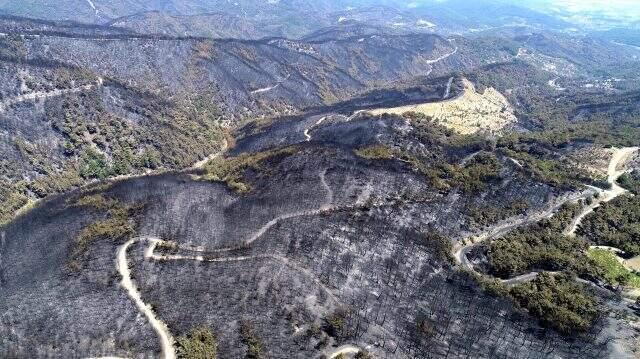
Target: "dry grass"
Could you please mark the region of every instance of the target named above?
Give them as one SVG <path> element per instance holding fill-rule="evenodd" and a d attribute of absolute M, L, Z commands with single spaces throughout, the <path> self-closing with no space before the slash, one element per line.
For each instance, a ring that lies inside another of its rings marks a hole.
<path fill-rule="evenodd" d="M 473 83 L 464 78 L 464 94 L 452 100 L 391 108 L 376 109 L 369 112 L 375 115 L 380 115 L 385 113 L 403 115 L 408 112 L 420 113 L 435 120 L 440 124 L 455 131 L 460 134 L 472 134 L 480 132 L 498 133 L 508 125 L 517 121 L 513 108 L 502 94 L 493 88 L 488 88 L 481 94 L 477 92 Z"/>

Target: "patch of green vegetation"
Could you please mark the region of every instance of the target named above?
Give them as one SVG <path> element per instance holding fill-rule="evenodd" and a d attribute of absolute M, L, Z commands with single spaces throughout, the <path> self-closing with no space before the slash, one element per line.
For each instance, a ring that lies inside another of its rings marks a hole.
<path fill-rule="evenodd" d="M 569 335 L 586 331 L 592 326 L 598 316 L 597 301 L 585 291 L 582 285 L 575 283 L 574 279 L 567 275 L 552 275 L 548 273 L 540 273 L 533 281 L 515 286 L 510 290 L 510 294 L 515 301 L 532 315 L 540 320 L 543 325 L 551 327 L 557 330 L 561 333 Z"/>
<path fill-rule="evenodd" d="M 256 334 L 252 324 L 248 320 L 244 320 L 240 322 L 240 334 L 242 342 L 247 346 L 247 359 L 259 359 L 264 357 L 264 346 L 261 339 Z"/>
<path fill-rule="evenodd" d="M 283 148 L 248 154 L 242 154 L 238 156 L 225 158 L 221 157 L 215 158 L 205 165 L 204 169 L 205 171 L 203 178 L 210 181 L 223 182 L 231 189 L 239 193 L 246 193 L 252 190 L 251 184 L 245 182 L 243 177 L 246 170 L 251 169 L 258 171 L 264 171 L 263 164 L 268 160 L 280 157 L 284 157 L 292 155 L 298 152 L 299 148 L 295 146 L 291 146 Z"/>
<path fill-rule="evenodd" d="M 60 89 L 70 88 L 81 85 L 90 83 L 97 80 L 96 75 L 88 69 L 78 68 L 57 67 L 54 71 L 45 73 L 45 76 Z"/>
<path fill-rule="evenodd" d="M 347 331 L 347 321 L 348 311 L 343 309 L 338 309 L 324 318 L 322 328 L 329 336 L 336 338 L 344 337 Z"/>
<path fill-rule="evenodd" d="M 75 201 L 74 206 L 81 206 L 90 207 L 97 210 L 108 210 L 114 208 L 119 204 L 117 200 L 110 198 L 108 198 L 101 194 L 93 194 L 91 195 L 86 195 L 82 197 Z"/>
<path fill-rule="evenodd" d="M 640 170 L 636 169 L 630 173 L 626 173 L 619 177 L 618 184 L 622 187 L 628 190 L 635 195 L 640 195 Z"/>
<path fill-rule="evenodd" d="M 496 297 L 501 297 L 510 298 L 509 287 L 504 284 L 503 282 L 496 278 L 485 276 L 480 275 L 475 272 L 470 271 L 466 271 L 466 273 L 473 277 L 480 286 L 486 291 L 490 294 Z"/>
<path fill-rule="evenodd" d="M 530 282 L 519 284 L 510 288 L 497 279 L 482 276 L 472 272 L 468 272 L 480 285 L 485 291 L 494 296 L 509 299 L 517 306 L 528 311 L 533 317 L 538 318 L 543 326 L 552 328 L 565 335 L 575 335 L 590 329 L 600 314 L 596 299 L 586 291 L 583 285 L 575 282 L 574 278 L 571 274 L 563 273 L 555 274 L 543 272 Z"/>
<path fill-rule="evenodd" d="M 453 188 L 459 188 L 466 193 L 477 192 L 487 187 L 488 183 L 499 178 L 501 165 L 493 153 L 483 152 L 477 155 L 465 166 L 461 166 L 457 164 L 449 164 L 443 160 L 439 160 L 431 163 L 421 159 L 414 155 L 406 151 L 396 149 L 383 145 L 374 145 L 357 149 L 353 152 L 358 156 L 369 160 L 383 160 L 396 159 L 409 165 L 414 169 L 423 174 L 434 188 L 443 191 L 448 191 Z"/>
<path fill-rule="evenodd" d="M 39 177 L 28 183 L 27 187 L 30 191 L 38 196 L 38 198 L 43 198 L 49 195 L 63 192 L 77 186 L 81 185 L 83 182 L 82 178 L 79 176 L 77 170 L 71 165 L 69 165 L 60 171 L 50 171 L 47 175 Z"/>
<path fill-rule="evenodd" d="M 539 130 L 526 133 L 514 133 L 506 137 L 515 136 L 526 142 L 534 141 L 541 147 L 551 147 L 558 148 L 572 143 L 589 142 L 609 146 L 624 147 L 637 145 L 640 141 L 640 127 L 638 123 L 640 108 L 638 104 L 639 95 L 637 91 L 622 94 L 613 101 L 607 94 L 571 90 L 571 94 L 562 98 L 558 101 L 555 96 L 549 96 L 547 83 L 551 79 L 550 75 L 521 60 L 507 63 L 492 64 L 476 70 L 466 76 L 479 86 L 495 87 L 504 94 L 508 88 L 513 90 L 507 96 L 512 103 L 519 102 L 521 111 L 520 117 L 524 117 L 530 123 L 536 126 Z M 573 120 L 577 115 L 581 116 L 579 121 Z M 637 68 L 632 68 L 632 72 L 637 74 Z M 620 66 L 616 66 L 616 71 L 621 71 Z"/>
<path fill-rule="evenodd" d="M 391 159 L 395 157 L 398 152 L 389 147 L 384 145 L 374 145 L 372 146 L 365 147 L 355 150 L 354 153 L 358 156 L 370 160 Z"/>
<path fill-rule="evenodd" d="M 580 187 L 584 183 L 592 183 L 593 179 L 585 172 L 565 160 L 560 160 L 549 157 L 552 154 L 539 154 L 535 156 L 530 153 L 535 151 L 531 148 L 525 150 L 521 149 L 514 150 L 508 147 L 500 147 L 499 150 L 507 156 L 518 160 L 522 165 L 524 170 L 530 174 L 534 179 L 560 188 L 569 189 L 575 189 Z"/>
<path fill-rule="evenodd" d="M 562 235 L 563 231 L 579 211 L 581 207 L 577 204 L 566 204 L 553 217 L 514 231 L 489 243 L 488 256 L 491 271 L 494 275 L 504 278 L 512 277 L 533 270 L 547 270 L 554 271 L 571 269 L 583 276 L 594 278 L 602 275 L 585 254 L 588 247 L 587 243 L 580 238 Z"/>
<path fill-rule="evenodd" d="M 210 328 L 204 327 L 201 327 L 194 329 L 187 335 L 176 338 L 177 344 L 177 357 L 183 359 L 215 359 L 217 356 L 217 350 L 218 344 L 216 335 Z"/>
<path fill-rule="evenodd" d="M 509 278 L 533 270 L 549 270 L 553 271 L 581 267 L 585 259 L 584 253 L 588 246 L 582 239 L 566 236 L 537 227 L 529 227 L 529 228 L 512 233 L 491 242 L 489 246 L 488 257 L 492 273 L 503 278 Z"/>
<path fill-rule="evenodd" d="M 454 259 L 452 255 L 453 249 L 452 251 L 453 246 L 451 241 L 447 237 L 436 231 L 429 231 L 425 236 L 425 242 L 428 247 L 435 249 L 437 257 L 449 263 L 454 263 Z"/>
<path fill-rule="evenodd" d="M 75 240 L 75 247 L 73 253 L 73 257 L 77 257 L 84 253 L 95 240 L 102 238 L 109 238 L 115 241 L 120 241 L 129 237 L 135 234 L 135 229 L 129 220 L 129 208 L 115 211 L 110 211 L 111 218 L 96 221 L 84 228 Z"/>
<path fill-rule="evenodd" d="M 121 242 L 135 235 L 137 224 L 135 220 L 142 207 L 139 205 L 126 205 L 114 199 L 110 199 L 100 195 L 90 195 L 81 198 L 74 204 L 78 206 L 87 206 L 101 212 L 106 212 L 105 218 L 96 220 L 88 225 L 78 234 L 74 240 L 74 246 L 71 253 L 71 258 L 68 264 L 68 268 L 76 272 L 81 269 L 80 259 L 94 242 L 100 239 L 108 238 L 117 243 Z"/>
<path fill-rule="evenodd" d="M 517 200 L 502 207 L 498 207 L 491 205 L 474 206 L 470 208 L 469 213 L 474 222 L 482 226 L 493 224 L 510 217 L 526 213 L 526 211 L 529 207 L 529 205 L 526 201 Z"/>
<path fill-rule="evenodd" d="M 116 84 L 121 96 L 136 99 L 129 102 L 131 112 L 136 113 L 140 118 L 138 122 L 123 118 L 106 109 L 97 91 L 85 91 L 64 96 L 61 109 L 46 107 L 46 117 L 51 119 L 51 128 L 60 135 L 60 148 L 43 147 L 18 138 L 13 143 L 22 156 L 18 164 L 0 160 L 0 177 L 7 178 L 9 183 L 0 192 L 0 223 L 10 221 L 21 207 L 30 199 L 37 199 L 65 191 L 83 184 L 92 179 L 104 179 L 112 176 L 139 173 L 152 169 L 166 168 L 179 169 L 188 167 L 203 157 L 219 150 L 227 131 L 220 124 L 220 115 L 206 90 L 190 95 L 182 94 L 175 97 L 175 102 L 170 103 L 146 93 L 141 93 Z M 53 72 L 50 79 L 55 87 L 66 87 L 72 79 L 76 84 L 96 81 L 93 75 L 74 69 L 61 69 Z M 37 174 L 22 182 L 25 169 Z M 0 53 L 2 46 L 4 40 L 0 38 Z"/>
<path fill-rule="evenodd" d="M 106 156 L 92 148 L 87 148 L 81 156 L 82 163 L 80 169 L 80 174 L 83 178 L 88 179 L 95 178 L 100 179 L 104 179 L 108 177 L 113 173 L 113 169 L 111 167 L 107 162 Z"/>
<path fill-rule="evenodd" d="M 487 184 L 500 178 L 501 165 L 496 157 L 493 153 L 485 152 L 481 152 L 470 160 L 464 167 L 454 166 L 453 175 L 454 183 L 460 186 L 465 193 L 472 193 L 477 192 L 485 188 Z"/>
<path fill-rule="evenodd" d="M 629 255 L 634 256 L 640 254 L 640 197 L 636 196 L 620 196 L 611 201 L 604 203 L 593 212 L 586 216 L 578 229 L 577 233 L 582 236 L 600 245 L 615 247 L 622 250 Z"/>
<path fill-rule="evenodd" d="M 592 259 L 594 263 L 602 269 L 604 280 L 613 285 L 630 286 L 636 288 L 640 288 L 640 274 L 630 271 L 619 261 L 617 256 L 609 250 L 603 249 L 590 249 L 588 252 L 588 256 Z"/>
<path fill-rule="evenodd" d="M 369 351 L 363 350 L 359 350 L 354 357 L 354 359 L 374 359 L 373 355 L 368 352 Z"/>
<path fill-rule="evenodd" d="M 2 188 L 0 190 L 0 226 L 5 224 L 12 220 L 18 210 L 20 209 L 28 203 L 28 197 L 20 192 L 12 189 L 9 184 L 5 187 L 3 182 Z"/>
<path fill-rule="evenodd" d="M 469 151 L 487 149 L 492 148 L 492 141 L 488 139 L 483 134 L 470 134 L 466 135 L 460 134 L 451 129 L 441 125 L 431 117 L 424 114 L 413 112 L 403 113 L 403 117 L 408 118 L 411 122 L 416 131 L 415 132 L 416 137 L 424 144 L 430 148 L 455 149 L 464 149 Z"/>

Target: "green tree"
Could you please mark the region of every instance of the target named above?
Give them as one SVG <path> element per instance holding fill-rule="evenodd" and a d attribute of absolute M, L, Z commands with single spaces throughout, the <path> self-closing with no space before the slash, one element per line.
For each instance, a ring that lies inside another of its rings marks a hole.
<path fill-rule="evenodd" d="M 200 327 L 193 330 L 186 336 L 181 336 L 177 338 L 177 354 L 179 358 L 190 359 L 213 359 L 217 357 L 217 346 L 218 348 L 217 338 L 214 332 L 210 329 L 206 327 Z"/>

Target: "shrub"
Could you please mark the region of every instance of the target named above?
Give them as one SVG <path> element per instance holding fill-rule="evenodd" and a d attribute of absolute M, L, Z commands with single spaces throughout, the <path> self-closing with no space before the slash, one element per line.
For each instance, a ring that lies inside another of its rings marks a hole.
<path fill-rule="evenodd" d="M 295 145 L 283 148 L 265 151 L 249 154 L 244 154 L 234 157 L 225 158 L 219 157 L 215 158 L 205 165 L 205 170 L 204 179 L 207 180 L 226 183 L 229 188 L 239 193 L 245 193 L 251 191 L 252 187 L 251 185 L 243 181 L 244 172 L 249 169 L 260 171 L 264 162 L 272 158 L 288 156 L 296 153 L 298 149 Z"/>
<path fill-rule="evenodd" d="M 369 352 L 364 350 L 360 350 L 354 357 L 354 359 L 373 359 L 373 357 Z"/>
<path fill-rule="evenodd" d="M 80 174 L 83 178 L 88 179 L 95 178 L 99 179 L 103 179 L 109 176 L 112 172 L 112 170 L 108 164 L 105 156 L 94 149 L 89 148 L 82 154 L 81 159 Z"/>
<path fill-rule="evenodd" d="M 454 166 L 452 173 L 455 186 L 459 186 L 465 193 L 475 193 L 485 188 L 489 182 L 499 179 L 500 175 L 501 166 L 494 153 L 482 152 L 474 157 L 465 167 Z"/>
<path fill-rule="evenodd" d="M 604 203 L 593 212 L 586 216 L 577 231 L 581 235 L 598 244 L 619 248 L 629 255 L 640 255 L 640 220 L 640 197 L 636 196 L 621 196 L 609 202 Z"/>
<path fill-rule="evenodd" d="M 450 263 L 454 263 L 454 259 L 452 255 L 452 250 L 453 246 L 451 241 L 447 237 L 436 231 L 429 231 L 425 236 L 425 242 L 430 248 L 434 248 L 437 255 L 440 259 Z"/>
<path fill-rule="evenodd" d="M 396 155 L 396 151 L 388 146 L 382 145 L 374 145 L 372 146 L 365 147 L 355 150 L 354 153 L 358 156 L 367 159 L 371 160 L 378 159 L 393 159 Z"/>
<path fill-rule="evenodd" d="M 543 325 L 551 327 L 557 330 L 561 333 L 569 335 L 588 330 L 593 324 L 597 318 L 598 312 L 596 301 L 586 293 L 581 285 L 575 283 L 572 277 L 564 275 L 553 276 L 547 273 L 541 273 L 532 281 L 512 288 L 510 294 L 519 305 L 528 310 L 530 314 L 539 319 Z"/>
<path fill-rule="evenodd" d="M 252 324 L 248 321 L 244 320 L 240 322 L 240 334 L 242 342 L 247 346 L 247 359 L 256 359 L 263 358 L 263 344 L 259 337 L 256 334 Z"/>
<path fill-rule="evenodd" d="M 177 357 L 183 359 L 215 359 L 217 356 L 217 346 L 218 348 L 217 338 L 214 332 L 210 329 L 206 327 L 202 327 L 192 330 L 187 336 L 181 336 L 177 338 Z"/>
<path fill-rule="evenodd" d="M 75 205 L 89 206 L 102 211 L 106 211 L 106 218 L 96 220 L 85 227 L 74 240 L 74 245 L 71 255 L 71 260 L 68 267 L 73 270 L 81 269 L 79 259 L 95 241 L 104 238 L 109 238 L 114 241 L 120 242 L 135 235 L 137 224 L 135 220 L 138 213 L 143 207 L 139 205 L 125 205 L 114 199 L 108 199 L 100 195 L 86 196 L 78 200 Z"/>
<path fill-rule="evenodd" d="M 323 321 L 322 329 L 330 336 L 336 338 L 340 337 L 344 333 L 346 329 L 346 320 L 348 312 L 345 310 L 340 309 L 325 317 Z"/>
<path fill-rule="evenodd" d="M 628 190 L 635 195 L 640 195 L 640 170 L 636 169 L 630 173 L 626 173 L 618 178 L 618 184 L 622 187 Z"/>
<path fill-rule="evenodd" d="M 84 206 L 93 208 L 99 210 L 107 210 L 114 207 L 118 205 L 118 201 L 114 199 L 108 198 L 101 194 L 94 194 L 92 195 L 87 195 L 82 197 L 75 202 L 74 206 Z"/>

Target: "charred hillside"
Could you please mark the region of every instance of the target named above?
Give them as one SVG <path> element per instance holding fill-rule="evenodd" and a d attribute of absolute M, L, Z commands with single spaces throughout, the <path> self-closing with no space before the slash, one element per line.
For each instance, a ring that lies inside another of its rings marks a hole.
<path fill-rule="evenodd" d="M 53 355 L 124 356 L 157 355 L 160 347 L 150 327 L 139 319 L 125 319 L 137 310 L 122 289 L 114 259 L 126 236 L 103 231 L 125 211 L 135 237 L 145 239 L 134 243 L 126 254 L 141 295 L 176 338 L 202 326 L 216 329 L 219 357 L 238 357 L 247 354 L 247 325 L 251 328 L 252 342 L 260 345 L 262 356 L 316 357 L 348 342 L 382 357 L 420 357 L 450 353 L 486 357 L 542 354 L 541 348 L 566 357 L 601 357 L 609 352 L 610 333 L 602 329 L 615 324 L 615 318 L 602 317 L 589 333 L 570 338 L 542 328 L 527 314 L 478 285 L 468 274 L 458 272 L 451 262 L 448 238 L 462 238 L 483 228 L 474 220 L 473 209 L 487 197 L 498 203 L 526 202 L 525 213 L 536 212 L 564 191 L 531 179 L 508 159 L 496 154 L 497 171 L 470 193 L 464 189 L 470 184 L 445 176 L 438 179 L 420 170 L 419 162 L 433 169 L 438 162 L 457 163 L 466 153 L 441 138 L 427 147 L 419 125 L 396 117 L 371 118 L 366 116 L 348 121 L 336 117 L 312 129 L 309 142 L 293 125 L 289 131 L 298 132 L 299 140 L 276 151 L 243 152 L 244 145 L 224 162 L 250 164 L 236 176 L 229 172 L 216 183 L 195 179 L 186 174 L 171 174 L 123 180 L 108 186 L 101 185 L 48 200 L 3 229 L 1 273 L 3 324 L 3 348 L 8 356 Z M 412 164 L 389 157 L 372 157 L 364 149 L 376 147 L 409 149 L 403 158 L 415 158 Z M 56 324 L 55 335 L 48 329 L 29 334 L 29 328 L 53 320 Z M 152 248 L 160 260 L 150 260 L 146 253 L 152 239 L 167 241 Z M 231 188 L 231 178 L 250 187 L 249 192 L 237 193 Z M 205 170 L 204 175 L 221 175 L 217 166 Z M 471 161 L 461 171 L 478 165 Z M 61 345 L 81 341 L 82 345 Z"/>
<path fill-rule="evenodd" d="M 66 0 L 44 4 L 28 1 L 1 3 L 0 29 L 0 357 L 337 358 L 631 358 L 639 356 L 640 280 L 638 251 L 640 112 L 640 49 L 593 36 L 558 18 L 493 0 L 404 3 L 396 0 L 320 1 L 148 1 Z"/>

